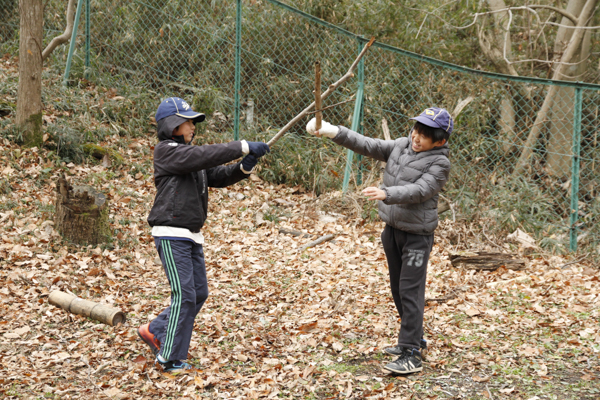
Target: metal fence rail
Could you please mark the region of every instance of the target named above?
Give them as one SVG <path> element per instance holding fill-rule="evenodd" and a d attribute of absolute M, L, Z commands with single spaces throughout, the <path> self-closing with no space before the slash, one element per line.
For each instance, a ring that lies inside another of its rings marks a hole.
<path fill-rule="evenodd" d="M 430 106 L 442 106 L 458 114 L 450 141 L 452 166 L 451 178 L 444 192 L 464 217 L 492 221 L 495 227 L 510 230 L 518 228 L 535 235 L 542 245 L 559 251 L 575 249 L 600 255 L 600 221 L 598 138 L 600 86 L 593 84 L 508 76 L 464 68 L 376 42 L 367 54 L 355 80 L 329 97 L 324 106 L 347 100 L 352 101 L 326 111 L 323 118 L 329 122 L 350 126 L 366 135 L 382 138 L 382 119 L 387 120 L 393 138 L 407 135 L 411 125 L 408 119 Z M 313 61 L 321 61 L 323 85 L 334 82 L 346 71 L 367 39 L 318 19 L 275 0 L 226 2 L 139 0 L 121 3 L 103 0 L 79 0 L 89 4 L 89 23 L 89 55 L 85 50 L 86 36 L 81 28 L 77 37 L 70 79 L 89 73 L 91 79 L 110 79 L 143 85 L 162 95 L 178 92 L 194 99 L 194 105 L 211 114 L 222 114 L 210 128 L 232 137 L 268 139 L 313 100 Z M 324 140 L 306 137 L 301 123 L 277 143 L 278 148 L 269 161 L 272 178 L 287 182 L 302 180 L 313 188 L 346 187 L 377 177 L 377 166 L 372 160 L 357 158 Z M 2 40 L 15 40 L 18 21 L 16 0 L 0 0 L 0 9 L 7 17 L 0 25 Z M 63 30 L 64 3 L 52 0 L 46 4 L 46 29 Z M 541 119 L 539 113 L 551 87 L 557 88 L 549 113 Z M 533 145 L 525 145 L 534 130 L 538 132 L 530 141 Z"/>

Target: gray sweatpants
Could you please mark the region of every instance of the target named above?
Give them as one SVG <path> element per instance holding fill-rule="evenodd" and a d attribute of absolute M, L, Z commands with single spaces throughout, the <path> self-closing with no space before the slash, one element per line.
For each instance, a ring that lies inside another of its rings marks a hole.
<path fill-rule="evenodd" d="M 177 240 L 162 238 L 155 238 L 155 244 L 171 287 L 171 304 L 150 323 L 149 329 L 151 333 L 155 335 L 161 344 L 160 355 L 167 360 L 183 360 L 187 359 L 195 318 L 209 296 L 204 257 L 202 245 L 186 240 Z"/>
<path fill-rule="evenodd" d="M 398 339 L 398 345 L 412 349 L 419 349 L 420 341 L 423 335 L 424 302 L 428 260 L 433 246 L 433 235 L 418 235 L 405 232 L 386 225 L 381 237 L 388 264 L 391 292 L 401 320 L 401 326 Z"/>

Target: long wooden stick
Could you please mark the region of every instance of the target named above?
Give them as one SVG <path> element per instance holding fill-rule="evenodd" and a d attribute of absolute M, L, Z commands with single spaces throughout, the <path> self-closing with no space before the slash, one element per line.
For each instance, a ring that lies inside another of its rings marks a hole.
<path fill-rule="evenodd" d="M 321 101 L 328 97 L 330 94 L 349 79 L 354 76 L 353 72 L 366 52 L 371 46 L 375 40 L 374 36 L 364 47 L 347 72 L 336 82 L 328 87 L 328 88 L 325 92 L 321 94 Z M 313 102 L 295 117 L 286 124 L 267 144 L 271 146 L 277 142 L 287 131 L 301 119 L 315 106 L 315 102 Z"/>
<path fill-rule="evenodd" d="M 316 60 L 315 65 L 315 87 L 314 91 L 315 95 L 315 109 L 317 110 L 316 115 L 316 131 L 319 131 L 321 129 L 322 117 L 322 110 L 321 87 L 321 73 L 320 62 Z"/>

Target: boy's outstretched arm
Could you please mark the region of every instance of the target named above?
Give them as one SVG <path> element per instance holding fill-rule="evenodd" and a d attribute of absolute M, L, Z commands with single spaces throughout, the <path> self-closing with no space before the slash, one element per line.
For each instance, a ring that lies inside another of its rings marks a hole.
<path fill-rule="evenodd" d="M 226 143 L 197 146 L 192 146 L 184 145 L 172 142 L 161 142 L 155 147 L 154 156 L 154 160 L 155 168 L 159 174 L 177 175 L 184 174 L 211 168 L 224 164 L 239 158 L 247 154 L 251 154 L 257 157 L 261 157 L 269 151 L 269 147 L 266 143 L 258 142 L 247 142 L 243 140 Z"/>
<path fill-rule="evenodd" d="M 225 166 L 219 166 L 206 170 L 207 176 L 207 183 L 209 187 L 225 187 L 238 182 L 248 177 L 258 162 L 258 158 L 251 154 L 249 154 L 243 158 L 241 162 Z"/>
<path fill-rule="evenodd" d="M 334 142 L 352 150 L 359 154 L 373 158 L 385 162 L 389 157 L 394 147 L 394 141 L 390 140 L 391 141 L 369 138 L 342 126 L 335 126 L 323 121 L 321 129 L 316 132 L 316 119 L 314 118 L 309 121 L 306 127 L 308 133 L 317 136 L 323 135 L 331 138 Z"/>
<path fill-rule="evenodd" d="M 154 161 L 156 172 L 164 173 L 166 175 L 181 175 L 214 167 L 231 161 L 244 156 L 243 146 L 241 141 L 220 144 L 216 144 L 197 146 L 184 145 L 172 142 L 161 142 L 155 147 L 154 154 Z"/>
<path fill-rule="evenodd" d="M 385 200 L 383 200 L 385 204 L 412 204 L 421 203 L 431 198 L 440 192 L 447 181 L 449 176 L 450 167 L 450 163 L 448 159 L 441 159 L 431 165 L 428 171 L 421 176 L 418 180 L 413 183 L 407 185 L 386 187 L 381 189 L 385 192 Z"/>

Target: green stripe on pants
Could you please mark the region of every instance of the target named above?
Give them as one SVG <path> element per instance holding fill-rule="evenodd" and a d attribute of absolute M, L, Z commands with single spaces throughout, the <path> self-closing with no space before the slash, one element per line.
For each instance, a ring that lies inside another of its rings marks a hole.
<path fill-rule="evenodd" d="M 182 297 L 181 286 L 177 269 L 174 260 L 170 242 L 169 240 L 161 240 L 165 262 L 167 268 L 169 280 L 171 284 L 172 299 L 168 325 L 165 340 L 161 354 L 162 357 L 169 360 L 176 332 L 181 307 Z"/>

